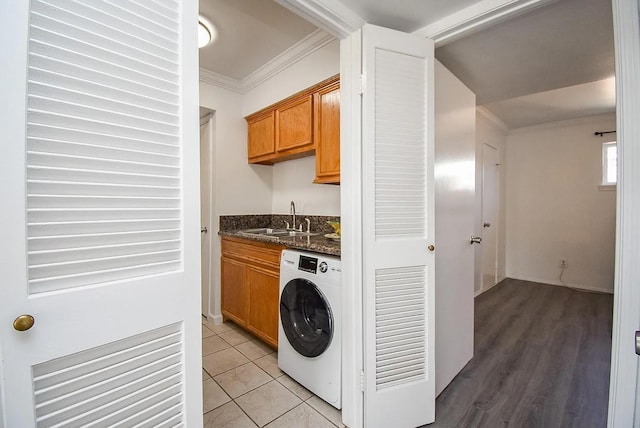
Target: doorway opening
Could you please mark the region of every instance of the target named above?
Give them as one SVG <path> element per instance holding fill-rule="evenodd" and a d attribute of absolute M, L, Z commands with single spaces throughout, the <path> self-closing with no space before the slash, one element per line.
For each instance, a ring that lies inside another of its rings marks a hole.
<path fill-rule="evenodd" d="M 213 223 L 214 204 L 214 183 L 213 142 L 214 134 L 213 130 L 214 124 L 214 111 L 200 106 L 200 197 L 201 219 L 201 293 L 202 315 L 206 318 L 210 318 L 213 293 L 212 262 L 212 247 L 213 235 L 217 229 Z"/>

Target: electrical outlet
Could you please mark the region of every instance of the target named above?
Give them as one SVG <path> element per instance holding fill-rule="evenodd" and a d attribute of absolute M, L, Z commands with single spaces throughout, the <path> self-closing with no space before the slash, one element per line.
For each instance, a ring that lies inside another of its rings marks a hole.
<path fill-rule="evenodd" d="M 566 259 L 560 259 L 560 268 L 565 269 L 568 267 L 568 264 Z"/>

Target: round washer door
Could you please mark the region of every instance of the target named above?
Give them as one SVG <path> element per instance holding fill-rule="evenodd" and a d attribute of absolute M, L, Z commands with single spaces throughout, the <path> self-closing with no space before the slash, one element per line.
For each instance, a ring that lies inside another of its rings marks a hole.
<path fill-rule="evenodd" d="M 333 316 L 328 302 L 316 285 L 306 279 L 298 278 L 290 281 L 286 284 L 281 294 L 280 305 L 280 316 L 283 329 L 289 342 L 298 353 L 306 357 L 317 357 L 325 351 L 331 342 L 333 331 Z"/>

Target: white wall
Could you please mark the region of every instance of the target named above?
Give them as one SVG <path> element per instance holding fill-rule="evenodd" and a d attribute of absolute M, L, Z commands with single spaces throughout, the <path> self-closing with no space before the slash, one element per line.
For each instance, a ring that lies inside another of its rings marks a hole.
<path fill-rule="evenodd" d="M 220 241 L 217 236 L 220 215 L 243 214 L 262 214 L 269 213 L 271 209 L 272 187 L 272 173 L 269 167 L 251 165 L 247 164 L 247 127 L 241 111 L 241 95 L 200 81 L 200 106 L 208 108 L 214 111 L 212 123 L 213 168 L 213 196 L 210 231 L 208 236 L 211 240 L 211 283 L 209 308 L 210 312 L 206 315 L 215 322 L 221 322 L 220 301 Z"/>
<path fill-rule="evenodd" d="M 435 378 L 436 396 L 444 389 L 473 356 L 474 308 L 473 294 L 474 280 L 474 249 L 469 240 L 474 231 L 475 215 L 475 129 L 476 95 L 437 60 L 435 66 L 435 143 L 434 164 L 435 186 L 435 280 Z"/>
<path fill-rule="evenodd" d="M 506 206 L 505 197 L 506 191 L 504 175 L 505 157 L 506 129 L 495 122 L 493 118 L 478 110 L 476 117 L 476 181 L 477 185 L 476 200 L 476 220 L 474 228 L 477 236 L 481 236 L 483 230 L 482 223 L 482 190 L 483 156 L 483 145 L 488 144 L 497 149 L 501 165 L 499 169 L 499 194 L 497 242 L 498 251 L 497 260 L 497 283 L 506 277 Z M 482 251 L 488 250 L 486 246 L 479 245 L 475 247 L 474 291 L 477 293 L 481 291 L 482 281 Z"/>
<path fill-rule="evenodd" d="M 601 143 L 607 140 L 593 135 L 595 131 L 607 131 L 616 129 L 615 114 L 583 118 L 578 120 L 516 130 L 507 135 L 506 177 L 507 229 L 506 233 L 507 277 L 609 292 L 613 292 L 616 195 L 614 191 L 600 190 L 601 172 Z M 561 257 L 568 261 L 568 267 L 560 280 L 561 270 L 559 266 Z"/>
<path fill-rule="evenodd" d="M 214 168 L 215 202 L 214 207 L 218 215 L 249 214 L 262 214 L 269 213 L 271 209 L 272 187 L 273 183 L 271 167 L 247 164 L 247 126 L 241 110 L 242 96 L 233 92 L 200 81 L 200 106 L 214 110 Z"/>
<path fill-rule="evenodd" d="M 296 201 L 297 213 L 311 215 L 340 215 L 340 186 L 323 184 L 314 184 L 315 174 L 315 156 L 279 163 L 267 168 L 272 168 L 272 194 L 271 205 L 267 211 L 276 214 L 285 214 L 289 212 L 290 200 Z M 310 55 L 274 76 L 244 95 L 242 104 L 243 116 L 250 114 L 330 77 L 340 72 L 340 60 L 339 41 L 335 40 L 314 52 Z"/>

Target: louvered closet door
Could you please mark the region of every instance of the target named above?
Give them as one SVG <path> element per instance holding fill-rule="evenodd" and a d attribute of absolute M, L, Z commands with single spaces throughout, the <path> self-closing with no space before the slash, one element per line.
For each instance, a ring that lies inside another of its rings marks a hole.
<path fill-rule="evenodd" d="M 365 361 L 365 426 L 369 428 L 382 427 L 413 427 L 433 422 L 435 405 L 434 386 L 434 254 L 427 249 L 434 242 L 433 141 L 433 43 L 408 34 L 368 25 L 363 28 L 363 70 L 366 82 L 363 98 L 363 228 Z"/>
<path fill-rule="evenodd" d="M 35 0 L 3 2 L 0 14 L 0 32 L 3 45 L 0 115 L 3 153 L 0 170 L 2 240 L 0 245 L 0 344 L 4 417 L 8 427 L 201 426 L 199 206 L 196 27 L 197 4 L 195 0 Z M 25 332 L 14 329 L 14 320 L 22 314 L 32 315 L 36 323 Z"/>

